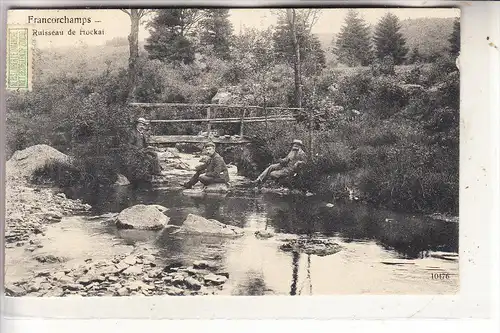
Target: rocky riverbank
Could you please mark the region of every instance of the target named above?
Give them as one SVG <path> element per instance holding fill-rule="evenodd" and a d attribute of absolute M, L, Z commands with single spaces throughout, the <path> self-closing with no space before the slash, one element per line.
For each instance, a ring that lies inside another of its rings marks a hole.
<path fill-rule="evenodd" d="M 33 250 L 40 245 L 38 240 L 35 240 L 35 236 L 40 234 L 43 235 L 48 224 L 57 223 L 65 216 L 85 213 L 91 209 L 90 205 L 82 203 L 80 200 L 73 200 L 66 198 L 63 193 L 55 193 L 54 189 L 42 188 L 34 188 L 25 183 L 18 182 L 16 183 L 8 182 L 6 189 L 6 209 L 5 238 L 6 248 L 27 246 L 27 250 Z"/>
<path fill-rule="evenodd" d="M 30 184 L 30 178 L 35 170 L 51 160 L 70 161 L 67 156 L 48 146 L 39 145 L 15 153 L 7 163 L 5 236 L 6 244 L 6 284 L 5 288 L 7 296 L 117 296 L 140 295 L 198 295 L 215 293 L 228 278 L 230 274 L 218 270 L 215 264 L 204 261 L 193 262 L 192 265 L 171 264 L 164 267 L 151 249 L 133 247 L 133 250 L 120 249 L 110 250 L 114 245 L 112 240 L 105 236 L 93 235 L 86 241 L 93 247 L 103 247 L 105 254 L 97 260 L 92 257 L 81 258 L 82 254 L 75 247 L 81 246 L 76 239 L 67 239 L 76 236 L 64 228 L 72 222 L 66 218 L 73 215 L 88 215 L 91 206 L 80 201 L 70 199 L 56 189 L 50 188 L 41 188 Z M 44 236 L 52 224 L 57 224 L 59 237 L 48 239 Z M 23 271 L 18 277 L 18 271 Z M 110 255 L 113 251 L 118 254 Z"/>
<path fill-rule="evenodd" d="M 6 164 L 6 204 L 5 227 L 5 242 L 7 248 L 27 246 L 32 251 L 41 244 L 34 239 L 34 235 L 44 234 L 45 229 L 48 224 L 60 222 L 63 217 L 75 214 L 81 214 L 90 210 L 91 206 L 80 201 L 68 199 L 63 193 L 57 193 L 55 189 L 34 187 L 29 182 L 35 170 L 50 161 L 69 162 L 69 157 L 46 145 L 36 145 L 21 151 L 17 151 Z"/>
<path fill-rule="evenodd" d="M 215 264 L 207 261 L 196 261 L 190 267 L 175 263 L 159 268 L 157 258 L 153 254 L 147 252 L 140 254 L 135 253 L 118 255 L 108 260 L 95 261 L 90 257 L 70 268 L 65 268 L 59 271 L 52 271 L 48 269 L 34 272 L 32 276 L 6 285 L 6 295 L 11 296 L 53 297 L 72 296 L 125 296 L 142 295 L 146 296 L 161 295 L 203 295 L 214 294 L 227 281 L 229 274 L 224 272 L 220 272 Z"/>

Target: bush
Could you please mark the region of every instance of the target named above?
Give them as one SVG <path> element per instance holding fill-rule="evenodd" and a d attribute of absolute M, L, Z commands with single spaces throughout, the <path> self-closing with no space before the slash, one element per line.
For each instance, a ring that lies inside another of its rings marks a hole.
<path fill-rule="evenodd" d="M 311 158 L 296 183 L 297 187 L 335 196 L 345 196 L 347 187 L 359 190 L 359 196 L 376 204 L 400 210 L 458 212 L 459 110 L 459 74 L 452 58 L 443 57 L 429 65 L 388 67 L 385 71 L 372 72 L 369 68 L 326 68 L 316 76 L 306 75 L 302 78 L 304 112 L 295 112 L 296 123 L 270 122 L 267 127 L 262 123 L 245 124 L 245 134 L 254 138 L 255 146 L 224 149 L 223 156 L 238 165 L 241 173 L 253 178 L 269 164 L 286 155 L 293 139 L 302 139 Z M 77 70 L 66 64 L 63 71 L 34 75 L 34 91 L 25 93 L 9 92 L 7 96 L 7 153 L 38 143 L 47 143 L 75 158 L 74 166 L 48 165 L 37 173 L 37 178 L 56 177 L 62 185 L 74 184 L 108 185 L 114 182 L 118 172 L 133 180 L 149 179 L 149 167 L 139 153 L 125 144 L 132 120 L 140 116 L 148 118 L 201 118 L 206 114 L 204 108 L 181 108 L 168 110 L 140 111 L 125 106 L 127 95 L 125 61 L 121 67 L 112 62 L 105 68 L 100 64 L 87 64 L 89 75 L 78 75 Z M 293 70 L 288 65 L 274 61 L 257 61 L 243 48 L 238 57 L 225 61 L 206 56 L 189 65 L 172 66 L 140 55 L 135 99 L 140 102 L 169 102 L 208 103 L 219 89 L 233 86 L 237 103 L 272 106 L 294 106 Z M 195 134 L 206 129 L 202 123 L 154 125 L 154 134 Z M 239 124 L 214 126 L 230 134 L 239 132 Z M 316 116 L 311 130 L 308 119 L 310 112 Z M 417 84 L 416 90 L 406 89 L 403 84 Z M 118 46 L 107 46 L 115 51 L 128 51 Z M 234 114 L 232 110 L 219 110 L 226 116 Z M 312 151 L 308 151 L 312 129 Z M 49 58 L 38 54 L 46 63 Z"/>
<path fill-rule="evenodd" d="M 82 173 L 77 168 L 66 163 L 63 163 L 51 161 L 40 168 L 35 170 L 32 177 L 31 181 L 36 184 L 54 184 L 61 187 L 68 187 L 78 185 L 87 180 L 88 179 L 82 179 L 83 177 Z"/>

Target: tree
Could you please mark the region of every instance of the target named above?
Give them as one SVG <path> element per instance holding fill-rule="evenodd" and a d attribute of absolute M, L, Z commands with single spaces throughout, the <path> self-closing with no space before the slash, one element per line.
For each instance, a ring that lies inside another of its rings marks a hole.
<path fill-rule="evenodd" d="M 297 25 L 297 36 L 300 53 L 301 68 L 303 69 L 303 74 L 308 75 L 317 74 L 320 69 L 323 68 L 326 62 L 325 53 L 319 39 L 316 35 L 310 33 L 308 28 L 302 24 Z M 276 52 L 277 59 L 294 67 L 295 52 L 292 40 L 290 38 L 288 22 L 278 17 L 278 22 L 273 35 L 273 45 Z"/>
<path fill-rule="evenodd" d="M 339 61 L 349 66 L 366 66 L 370 64 L 373 57 L 373 53 L 370 38 L 370 31 L 369 27 L 362 18 L 358 17 L 357 11 L 351 9 L 347 13 L 344 24 L 341 28 L 341 30 L 336 39 L 334 51 L 338 57 Z"/>
<path fill-rule="evenodd" d="M 124 9 L 120 9 L 130 17 L 131 23 L 131 29 L 130 33 L 128 37 L 129 47 L 129 58 L 128 81 L 127 83 L 128 87 L 128 98 L 129 100 L 133 99 L 137 74 L 136 72 L 137 60 L 139 56 L 138 36 L 140 20 L 147 14 L 151 11 L 143 9 L 132 9 L 128 10 Z"/>
<path fill-rule="evenodd" d="M 297 107 L 301 107 L 302 103 L 302 64 L 305 58 L 303 54 L 307 54 L 306 50 L 310 50 L 314 47 L 320 46 L 319 41 L 313 42 L 311 37 L 311 29 L 320 17 L 320 9 L 298 9 L 290 8 L 285 10 L 276 10 L 275 12 L 278 16 L 278 20 L 279 24 L 274 37 L 275 43 L 275 48 L 278 56 L 293 64 L 294 72 L 295 96 L 295 103 Z M 319 56 L 319 61 L 323 60 L 324 65 L 324 53 L 323 57 Z M 308 36 L 309 38 L 309 43 L 306 42 Z"/>
<path fill-rule="evenodd" d="M 382 59 L 387 56 L 392 56 L 395 65 L 399 65 L 403 63 L 408 52 L 405 39 L 400 31 L 401 26 L 398 17 L 392 13 L 388 13 L 382 17 L 375 28 L 374 37 L 373 36 L 376 52 L 377 59 Z"/>
<path fill-rule="evenodd" d="M 195 42 L 196 30 L 200 21 L 203 17 L 203 10 L 199 9 L 178 8 L 174 9 L 162 9 L 156 10 L 156 16 L 149 22 L 148 26 L 150 35 L 144 48 L 148 51 L 150 59 L 158 59 L 165 62 L 171 62 L 175 64 L 182 63 L 188 64 L 193 62 L 195 58 Z"/>
<path fill-rule="evenodd" d="M 450 51 L 451 55 L 456 56 L 458 56 L 460 52 L 460 19 L 456 18 L 453 25 L 453 30 L 448 40 L 448 41 L 450 45 Z"/>
<path fill-rule="evenodd" d="M 237 84 L 252 93 L 250 94 L 256 98 L 251 102 L 256 105 L 272 106 L 285 105 L 287 96 L 282 93 L 284 85 L 288 85 L 288 82 L 284 83 L 282 78 L 289 73 L 288 66 L 279 65 L 274 51 L 272 38 L 273 34 L 272 27 L 265 30 L 254 29 L 248 28 L 234 38 L 234 43 L 231 62 L 233 63 L 230 73 L 244 79 Z"/>
<path fill-rule="evenodd" d="M 301 75 L 301 67 L 300 48 L 298 43 L 297 34 L 297 29 L 296 14 L 295 9 L 287 9 L 287 16 L 288 22 L 290 29 L 295 56 L 294 59 L 294 70 L 296 98 L 296 106 L 300 108 L 302 103 L 302 98 Z"/>
<path fill-rule="evenodd" d="M 226 60 L 230 58 L 230 48 L 233 30 L 232 24 L 229 20 L 229 9 L 221 9 L 206 9 L 204 12 L 204 17 L 200 22 L 200 45 L 205 46 L 211 46 L 214 54 L 217 58 Z"/>

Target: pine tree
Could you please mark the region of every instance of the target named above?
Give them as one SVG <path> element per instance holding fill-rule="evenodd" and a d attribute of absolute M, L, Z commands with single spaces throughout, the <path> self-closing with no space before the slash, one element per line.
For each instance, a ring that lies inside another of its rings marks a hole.
<path fill-rule="evenodd" d="M 387 56 L 392 56 L 396 65 L 402 64 L 408 51 L 405 39 L 400 31 L 401 26 L 398 17 L 392 13 L 388 13 L 383 16 L 375 28 L 374 37 L 374 41 L 377 58 L 382 59 Z"/>
<path fill-rule="evenodd" d="M 194 62 L 195 56 L 194 34 L 198 23 L 203 16 L 203 11 L 199 9 L 188 9 L 183 8 L 179 9 L 164 9 L 156 10 L 156 15 L 148 24 L 150 35 L 144 48 L 148 51 L 150 59 L 158 59 L 166 62 L 179 63 L 181 62 L 186 64 Z"/>
<path fill-rule="evenodd" d="M 308 28 L 301 23 L 297 24 L 297 36 L 300 52 L 301 63 L 305 68 L 309 69 L 315 66 L 319 70 L 325 65 L 326 61 L 325 54 L 318 37 L 308 32 Z M 290 35 L 288 23 L 282 18 L 278 18 L 278 22 L 273 35 L 273 44 L 278 60 L 282 61 L 293 66 L 295 55 L 293 44 Z M 307 74 L 311 74 L 308 69 Z"/>
<path fill-rule="evenodd" d="M 232 42 L 233 32 L 233 28 L 231 23 L 229 20 L 229 9 L 206 9 L 203 18 L 200 23 L 201 28 L 200 35 L 200 44 L 203 46 L 212 46 L 214 54 L 217 58 L 226 60 L 230 58 L 230 47 Z"/>
<path fill-rule="evenodd" d="M 337 37 L 335 44 L 335 52 L 340 62 L 350 66 L 367 66 L 372 62 L 373 54 L 370 38 L 370 29 L 363 19 L 359 17 L 357 11 L 351 9 L 347 13 L 343 27 Z"/>
<path fill-rule="evenodd" d="M 454 21 L 453 30 L 448 40 L 450 44 L 450 51 L 451 55 L 456 56 L 459 54 L 460 50 L 460 22 L 458 18 L 457 17 Z"/>

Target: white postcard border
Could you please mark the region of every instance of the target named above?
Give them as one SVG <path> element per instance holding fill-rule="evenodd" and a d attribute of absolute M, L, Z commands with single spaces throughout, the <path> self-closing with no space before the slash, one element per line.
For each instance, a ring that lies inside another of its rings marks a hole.
<path fill-rule="evenodd" d="M 493 223 L 498 221 L 498 170 L 499 122 L 498 107 L 498 91 L 499 49 L 489 43 L 500 43 L 498 20 L 500 16 L 500 4 L 492 2 L 461 3 L 462 15 L 462 49 L 460 62 L 461 72 L 461 125 L 460 232 L 460 294 L 456 296 L 379 296 L 243 297 L 204 296 L 200 297 L 140 297 L 92 298 L 6 298 L 2 301 L 4 316 L 26 318 L 146 318 L 150 319 L 169 318 L 241 318 L 273 319 L 278 318 L 309 318 L 322 319 L 343 318 L 347 319 L 418 318 L 489 318 L 498 307 L 491 297 L 498 294 L 498 226 Z M 494 74 L 486 77 L 486 73 Z"/>

